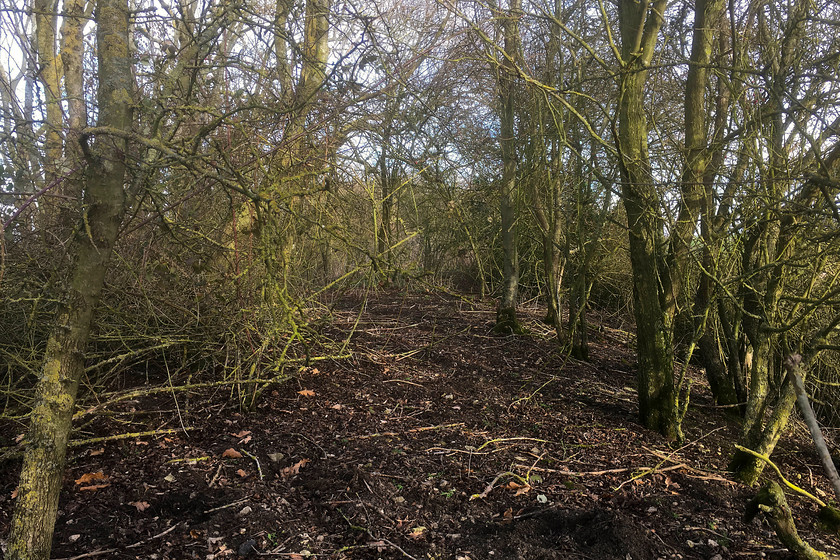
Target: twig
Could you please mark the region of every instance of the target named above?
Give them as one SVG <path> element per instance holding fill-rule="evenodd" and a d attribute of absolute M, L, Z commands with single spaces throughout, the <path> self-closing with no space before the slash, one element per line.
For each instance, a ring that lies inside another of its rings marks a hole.
<path fill-rule="evenodd" d="M 699 476 L 691 477 L 703 480 L 713 480 L 727 483 L 733 485 L 737 485 L 737 483 L 731 480 L 718 476 L 710 474 L 709 472 L 693 468 L 683 463 L 681 463 L 687 471 L 694 473 Z M 669 456 L 643 446 L 642 449 L 662 459 L 673 463 L 677 463 L 677 461 Z"/>
<path fill-rule="evenodd" d="M 206 461 L 213 459 L 213 457 L 209 456 L 203 456 L 201 457 L 172 459 L 166 462 L 166 464 L 174 464 L 183 463 L 194 464 L 199 462 Z"/>
<path fill-rule="evenodd" d="M 324 459 L 329 459 L 328 455 L 324 449 L 319 444 L 309 437 L 303 434 L 295 432 L 293 432 L 289 435 L 294 435 L 299 437 L 307 441 L 319 449 L 322 453 Z"/>
<path fill-rule="evenodd" d="M 365 527 L 356 525 L 348 518 L 340 508 L 336 508 L 351 528 L 365 533 L 372 539 L 376 541 L 380 541 L 392 547 L 411 560 L 416 560 L 418 559 L 408 553 L 398 545 L 387 539 L 375 537 L 369 529 Z"/>
<path fill-rule="evenodd" d="M 641 470 L 650 469 L 650 467 L 631 467 L 610 469 L 595 471 L 571 471 L 563 469 L 554 469 L 539 467 L 530 467 L 527 465 L 515 463 L 513 467 L 528 469 L 539 472 L 555 473 L 567 476 L 601 476 L 607 474 L 615 474 Z M 680 464 L 658 469 L 657 472 L 666 472 L 676 470 L 680 468 L 685 468 L 686 464 Z"/>
<path fill-rule="evenodd" d="M 67 443 L 68 447 L 79 447 L 99 443 L 127 439 L 174 434 L 184 431 L 190 431 L 196 429 L 192 427 L 186 427 L 183 429 L 170 429 L 120 434 L 80 440 L 72 440 Z M 23 454 L 27 443 L 25 440 L 15 446 L 0 449 L 0 463 L 6 460 L 16 458 Z"/>
<path fill-rule="evenodd" d="M 220 463 L 217 468 L 215 473 L 207 487 L 212 487 L 216 481 L 219 477 L 222 469 L 224 465 L 223 463 Z"/>
<path fill-rule="evenodd" d="M 418 383 L 400 379 L 391 379 L 387 380 L 384 380 L 383 383 L 402 383 L 416 386 L 418 387 L 425 388 L 424 386 Z"/>
<path fill-rule="evenodd" d="M 73 440 L 67 443 L 69 447 L 75 447 L 111 441 L 144 437 L 175 434 L 184 431 L 191 431 L 196 428 L 191 427 L 186 427 L 182 429 L 170 429 L 131 433 L 127 433 L 81 440 Z"/>
<path fill-rule="evenodd" d="M 242 448 L 242 453 L 253 459 L 255 461 L 258 471 L 260 480 L 263 481 L 264 479 L 263 471 L 262 471 L 260 463 L 257 457 L 246 450 Z"/>
<path fill-rule="evenodd" d="M 535 438 L 525 437 L 512 437 L 508 438 L 498 438 L 492 439 L 487 441 L 476 449 L 475 451 L 479 451 L 490 444 L 501 443 L 516 441 L 530 441 L 540 443 L 549 443 L 549 441 Z"/>
<path fill-rule="evenodd" d="M 109 554 L 116 552 L 119 549 L 103 549 L 81 554 L 73 557 L 61 558 L 55 560 L 79 560 Z"/>
<path fill-rule="evenodd" d="M 228 504 L 207 510 L 201 513 L 205 515 L 240 505 L 250 500 L 250 497 L 246 497 Z"/>
<path fill-rule="evenodd" d="M 624 481 L 615 488 L 615 491 L 619 490 L 626 484 L 644 477 L 650 474 L 653 474 L 657 472 L 665 472 L 687 467 L 687 465 L 683 463 L 669 467 L 661 468 L 662 465 L 670 459 L 664 459 L 653 468 L 645 469 L 634 475 L 629 479 Z"/>
<path fill-rule="evenodd" d="M 127 399 L 143 396 L 149 396 L 161 393 L 169 393 L 174 391 L 181 392 L 190 391 L 198 389 L 213 388 L 234 385 L 259 384 L 274 384 L 291 379 L 290 374 L 269 379 L 245 379 L 223 380 L 174 386 L 161 386 L 132 390 L 123 393 L 115 394 L 106 394 L 101 397 L 110 399 L 92 407 L 74 414 L 74 420 L 96 412 L 101 409 Z"/>
<path fill-rule="evenodd" d="M 444 429 L 466 425 L 462 422 L 457 423 L 433 426 L 423 427 L 411 429 L 403 432 L 385 432 L 356 436 L 352 439 L 368 439 L 378 437 L 394 437 L 414 433 L 422 432 L 426 431 Z"/>
<path fill-rule="evenodd" d="M 510 476 L 518 479 L 525 485 L 530 486 L 528 480 L 512 472 L 508 471 L 507 472 L 499 473 L 485 488 L 481 493 L 471 495 L 469 499 L 471 500 L 478 499 L 483 499 L 492 491 L 496 484 L 502 477 L 506 476 Z M 524 468 L 528 468 L 527 466 L 523 466 Z"/>
<path fill-rule="evenodd" d="M 466 450 L 450 448 L 436 447 L 431 447 L 425 450 L 426 453 L 435 452 L 439 452 L 451 454 L 459 453 L 471 455 L 489 455 L 498 452 L 499 450 L 487 452 L 477 452 L 474 450 Z"/>
<path fill-rule="evenodd" d="M 175 530 L 182 523 L 179 522 L 162 532 L 145 540 L 126 546 L 127 549 L 136 548 L 166 535 L 167 534 Z"/>

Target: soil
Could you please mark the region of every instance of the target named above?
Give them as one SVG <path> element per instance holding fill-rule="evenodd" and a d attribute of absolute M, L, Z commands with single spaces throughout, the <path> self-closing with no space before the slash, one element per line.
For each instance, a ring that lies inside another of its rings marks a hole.
<path fill-rule="evenodd" d="M 265 390 L 251 412 L 243 410 L 236 388 L 140 397 L 102 408 L 74 437 L 87 438 L 135 432 L 173 431 L 72 448 L 55 535 L 53 558 L 178 559 L 268 558 L 395 559 L 660 559 L 790 558 L 765 521 L 742 522 L 744 507 L 756 490 L 733 483 L 724 469 L 738 434 L 737 421 L 714 406 L 700 372 L 690 369 L 692 403 L 685 418 L 686 443 L 676 448 L 638 423 L 631 336 L 615 317 L 594 316 L 589 363 L 564 357 L 550 329 L 541 323 L 541 309 L 525 307 L 521 315 L 528 335 L 494 337 L 492 304 L 438 293 L 405 294 L 389 291 L 337 298 L 322 331 L 331 340 L 349 339 L 348 358 L 313 362 L 288 381 Z M 812 492 L 830 492 L 804 430 L 796 421 L 774 456 L 785 474 Z M 789 494 L 801 535 L 818 549 L 836 553 L 837 539 L 816 528 L 816 505 Z M 0 464 L 0 536 L 8 533 L 18 462 Z M 0 433 L 0 444 L 10 445 L 23 428 L 7 424 Z"/>

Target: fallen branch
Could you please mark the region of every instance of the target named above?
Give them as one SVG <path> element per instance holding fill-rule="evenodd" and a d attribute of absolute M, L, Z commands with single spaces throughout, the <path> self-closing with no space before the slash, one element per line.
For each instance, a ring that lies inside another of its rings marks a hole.
<path fill-rule="evenodd" d="M 629 479 L 624 481 L 614 489 L 616 491 L 622 488 L 626 484 L 642 478 L 648 475 L 657 473 L 658 472 L 665 472 L 682 468 L 687 468 L 687 464 L 682 463 L 668 467 L 662 468 L 662 465 L 670 460 L 670 458 L 665 458 L 658 464 L 655 467 L 644 469 L 640 472 L 634 475 Z"/>
<path fill-rule="evenodd" d="M 73 420 L 95 413 L 100 410 L 121 401 L 142 396 L 149 396 L 162 393 L 181 392 L 194 391 L 192 390 L 235 385 L 258 384 L 267 384 L 279 383 L 287 380 L 292 377 L 289 375 L 266 379 L 246 379 L 226 380 L 171 386 L 158 386 L 132 390 L 122 393 L 101 395 L 104 399 L 112 398 L 85 410 L 74 413 Z"/>
<path fill-rule="evenodd" d="M 416 428 L 401 432 L 385 432 L 355 436 L 350 439 L 369 439 L 379 437 L 395 437 L 413 433 L 457 427 L 466 425 L 462 422 L 449 424 Z"/>
<path fill-rule="evenodd" d="M 812 437 L 828 478 L 832 485 L 836 497 L 840 501 L 840 478 L 829 452 L 824 438 L 810 403 L 809 398 L 805 389 L 801 372 L 802 356 L 795 354 L 788 357 L 784 362 L 784 366 L 795 388 L 797 403 Z"/>
<path fill-rule="evenodd" d="M 181 429 L 170 429 L 120 434 L 80 440 L 72 440 L 67 443 L 68 447 L 78 447 L 100 443 L 126 439 L 175 434 L 196 429 L 192 427 L 186 427 Z M 0 449 L 0 463 L 9 460 L 20 457 L 28 443 L 25 440 L 15 446 Z"/>
<path fill-rule="evenodd" d="M 787 480 L 783 475 L 777 465 L 767 456 L 742 446 L 736 444 L 735 446 L 737 450 L 741 451 L 761 460 L 768 464 L 776 473 L 782 482 L 789 488 L 795 492 L 812 500 L 822 507 L 826 506 L 825 502 L 803 489 Z"/>
<path fill-rule="evenodd" d="M 708 472 L 688 466 L 683 463 L 679 463 L 681 466 L 682 464 L 687 471 L 697 474 L 694 478 L 698 478 L 704 480 L 712 480 L 727 483 L 733 485 L 737 485 L 738 483 L 720 476 L 713 475 Z M 669 456 L 655 450 L 650 449 L 646 447 L 643 447 L 644 450 L 657 457 L 673 463 L 677 463 L 677 461 Z"/>
<path fill-rule="evenodd" d="M 517 463 L 512 466 L 526 469 L 530 469 L 534 471 L 560 474 L 566 476 L 576 476 L 580 477 L 589 476 L 600 476 L 608 474 L 616 474 L 648 469 L 651 467 L 631 467 L 591 471 L 571 471 L 563 469 L 555 469 L 539 467 L 530 467 L 527 465 Z M 668 472 L 682 468 L 686 468 L 686 464 L 678 464 L 668 467 L 657 469 L 657 472 Z"/>
<path fill-rule="evenodd" d="M 540 443 L 551 443 L 547 440 L 544 440 L 535 438 L 525 437 L 512 437 L 508 438 L 498 438 L 492 439 L 487 441 L 476 449 L 475 451 L 479 451 L 485 447 L 491 444 L 511 442 L 516 441 L 528 441 Z"/>

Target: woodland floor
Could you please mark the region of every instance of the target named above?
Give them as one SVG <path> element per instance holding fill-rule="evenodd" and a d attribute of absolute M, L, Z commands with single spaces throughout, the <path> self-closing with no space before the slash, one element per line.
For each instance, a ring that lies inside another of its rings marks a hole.
<path fill-rule="evenodd" d="M 337 299 L 324 334 L 339 341 L 355 328 L 348 347 L 353 357 L 319 362 L 291 380 L 265 391 L 253 412 L 244 413 L 229 389 L 203 393 L 148 396 L 112 405 L 75 437 L 176 429 L 167 436 L 133 438 L 74 448 L 69 459 L 52 557 L 57 558 L 223 559 L 236 557 L 366 559 L 529 559 L 788 558 L 765 521 L 742 522 L 743 507 L 755 491 L 730 482 L 724 469 L 737 433 L 737 424 L 711 405 L 709 393 L 697 371 L 685 427 L 688 442 L 676 450 L 637 422 L 632 353 L 629 336 L 614 319 L 593 331 L 590 363 L 564 358 L 536 309 L 522 311 L 530 335 L 500 338 L 491 334 L 494 315 L 491 305 L 442 295 L 384 292 Z M 830 491 L 798 420 L 775 456 L 786 475 L 812 491 Z M 816 548 L 831 551 L 838 541 L 815 528 L 816 506 L 789 495 L 801 534 Z M 19 463 L 0 464 L 0 536 L 7 534 Z M 23 428 L 6 424 L 0 432 L 0 445 L 10 445 Z"/>

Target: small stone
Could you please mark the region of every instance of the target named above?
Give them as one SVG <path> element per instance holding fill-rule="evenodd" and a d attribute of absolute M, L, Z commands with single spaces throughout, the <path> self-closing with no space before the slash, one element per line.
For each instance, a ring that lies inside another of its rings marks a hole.
<path fill-rule="evenodd" d="M 256 541 L 253 539 L 248 539 L 241 544 L 238 550 L 238 555 L 241 557 L 250 557 L 256 555 L 258 552 L 256 548 Z"/>
<path fill-rule="evenodd" d="M 394 502 L 399 503 L 403 503 L 405 502 L 405 498 L 401 496 L 398 496 L 394 498 Z"/>
<path fill-rule="evenodd" d="M 271 461 L 276 463 L 282 461 L 285 457 L 286 456 L 282 453 L 279 452 L 275 453 L 269 453 L 268 456 Z"/>
<path fill-rule="evenodd" d="M 70 543 L 74 543 L 78 541 L 81 537 L 81 535 L 79 534 L 72 534 L 68 539 L 68 540 Z"/>
<path fill-rule="evenodd" d="M 252 513 L 253 509 L 249 506 L 245 506 L 238 514 L 240 516 L 246 516 Z"/>
<path fill-rule="evenodd" d="M 171 483 L 175 482 L 176 480 L 176 479 L 173 474 L 170 473 L 165 477 L 164 478 L 165 481 Z"/>

